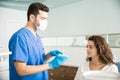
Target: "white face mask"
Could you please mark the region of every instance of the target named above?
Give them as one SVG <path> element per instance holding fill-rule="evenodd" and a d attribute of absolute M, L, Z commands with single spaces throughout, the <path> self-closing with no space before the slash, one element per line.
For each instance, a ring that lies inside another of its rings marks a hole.
<path fill-rule="evenodd" d="M 41 20 L 39 21 L 40 25 L 41 26 L 36 27 L 38 28 L 42 31 L 44 31 L 47 27 L 47 20 Z"/>

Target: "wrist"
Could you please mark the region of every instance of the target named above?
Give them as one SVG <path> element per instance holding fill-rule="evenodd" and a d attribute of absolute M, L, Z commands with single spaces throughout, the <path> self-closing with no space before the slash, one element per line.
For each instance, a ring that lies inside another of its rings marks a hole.
<path fill-rule="evenodd" d="M 50 62 L 48 62 L 49 69 L 53 69 L 52 63 Z"/>
<path fill-rule="evenodd" d="M 51 58 L 52 54 L 49 52 L 50 53 L 48 53 Z"/>
<path fill-rule="evenodd" d="M 52 56 L 51 50 L 49 53 L 50 56 Z"/>

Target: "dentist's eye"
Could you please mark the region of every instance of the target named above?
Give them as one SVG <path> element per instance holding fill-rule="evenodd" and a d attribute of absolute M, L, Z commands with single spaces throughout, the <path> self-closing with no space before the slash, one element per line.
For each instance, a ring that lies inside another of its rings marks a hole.
<path fill-rule="evenodd" d="M 85 47 L 88 48 L 88 45 Z"/>
<path fill-rule="evenodd" d="M 48 18 L 42 17 L 41 16 L 41 20 L 46 20 Z"/>

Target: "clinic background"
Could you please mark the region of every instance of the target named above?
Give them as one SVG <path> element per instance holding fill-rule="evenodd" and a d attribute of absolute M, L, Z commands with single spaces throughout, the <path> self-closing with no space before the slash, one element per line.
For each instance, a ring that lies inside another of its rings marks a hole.
<path fill-rule="evenodd" d="M 57 7 L 51 8 L 50 9 L 48 20 L 48 27 L 46 31 L 44 32 L 37 32 L 42 35 L 40 36 L 43 37 L 63 37 L 81 35 L 102 34 L 111 34 L 120 33 L 120 0 L 81 0 L 72 3 L 70 4 Z M 8 42 L 11 35 L 20 28 L 24 27 L 25 24 L 27 20 L 26 14 L 28 13 L 24 10 L 19 10 L 8 8 L 6 8 L 0 7 L 0 51 L 8 51 Z M 79 66 L 80 64 L 78 63 L 86 61 L 85 60 L 86 54 L 86 47 L 82 47 L 66 46 L 45 46 L 45 52 L 47 53 L 49 50 L 54 49 L 59 49 L 65 51 L 63 52 L 69 56 L 69 60 L 64 64 L 66 65 Z M 117 59 L 120 63 L 120 48 L 111 48 L 112 51 L 115 56 L 117 56 Z"/>

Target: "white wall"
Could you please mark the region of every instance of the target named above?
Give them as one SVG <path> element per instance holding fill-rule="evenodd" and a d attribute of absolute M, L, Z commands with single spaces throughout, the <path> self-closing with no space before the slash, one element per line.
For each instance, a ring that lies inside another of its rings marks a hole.
<path fill-rule="evenodd" d="M 6 25 L 6 18 L 7 18 L 5 14 L 5 12 L 3 12 L 3 9 L 2 11 L 0 7 L 0 15 L 1 13 L 0 18 L 0 51 L 2 51 L 6 46 L 7 35 L 6 32 L 7 28 L 6 30 L 7 23 Z"/>
<path fill-rule="evenodd" d="M 27 20 L 26 17 L 26 12 L 25 11 L 13 10 L 15 9 L 1 8 L 0 6 L 0 15 L 1 13 L 0 18 L 0 47 L 2 47 L 2 49 L 0 49 L 1 50 L 6 51 L 7 50 L 9 38 L 10 38 L 12 34 L 20 28 L 24 26 Z"/>
<path fill-rule="evenodd" d="M 118 0 L 80 0 L 80 2 L 75 3 L 61 7 L 57 8 L 51 9 L 49 15 L 49 25 L 47 31 L 43 34 L 46 36 L 52 36 L 57 35 L 55 36 L 72 35 L 77 35 L 94 34 L 101 34 L 116 33 L 120 33 L 120 1 Z"/>

